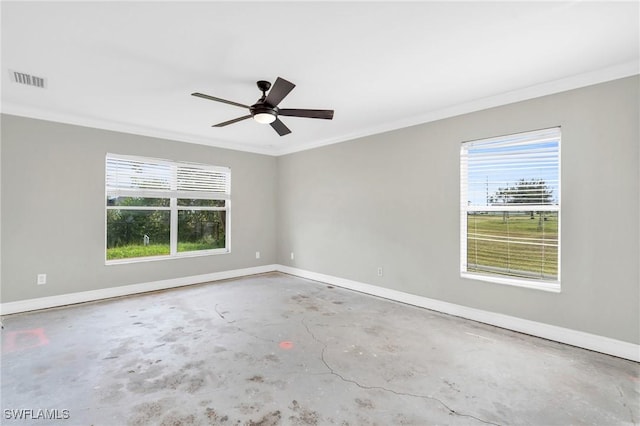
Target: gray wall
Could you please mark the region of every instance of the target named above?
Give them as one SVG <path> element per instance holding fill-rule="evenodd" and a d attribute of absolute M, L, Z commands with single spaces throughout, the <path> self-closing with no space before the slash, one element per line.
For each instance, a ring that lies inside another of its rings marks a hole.
<path fill-rule="evenodd" d="M 639 76 L 624 79 L 277 158 L 146 137 L 3 115 L 1 144 L 2 292 L 0 302 L 6 302 L 279 263 L 467 306 L 560 326 L 640 344 L 640 260 Z M 562 292 L 558 294 L 459 278 L 459 142 L 548 127 L 562 125 Z M 232 250 L 231 254 L 121 265 L 104 266 L 104 156 L 108 152 L 226 165 L 232 167 Z M 36 286 L 36 274 L 47 273 L 48 285 Z M 384 277 L 376 276 L 378 266 L 384 267 Z M 255 260 L 255 251 L 261 251 L 261 260 Z"/>
<path fill-rule="evenodd" d="M 197 275 L 275 263 L 276 183 L 276 159 L 272 157 L 216 148 L 6 115 L 2 115 L 1 163 L 2 225 L 2 285 L 1 302 L 5 302 Z M 232 167 L 231 253 L 218 255 L 118 265 L 105 266 L 105 233 L 104 188 L 105 156 L 107 152 L 213 164 Z M 36 286 L 37 273 L 47 273 L 47 285 Z M 255 260 L 255 251 L 261 251 L 261 259 Z"/>
<path fill-rule="evenodd" d="M 639 77 L 634 77 L 615 81 L 289 155 L 278 158 L 278 263 L 371 284 L 417 295 L 636 343 L 640 343 L 639 213 Z M 463 279 L 459 275 L 459 183 L 459 149 L 462 141 L 550 127 L 562 125 L 561 294 Z M 384 267 L 384 277 L 377 277 L 378 266 Z M 295 260 L 290 260 L 290 251 L 295 252 Z"/>

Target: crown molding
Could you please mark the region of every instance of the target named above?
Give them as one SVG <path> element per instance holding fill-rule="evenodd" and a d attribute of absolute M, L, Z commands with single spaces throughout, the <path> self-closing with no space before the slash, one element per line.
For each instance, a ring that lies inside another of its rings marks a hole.
<path fill-rule="evenodd" d="M 632 61 L 606 68 L 532 86 L 507 92 L 501 94 L 447 107 L 422 114 L 364 129 L 336 138 L 322 140 L 299 144 L 294 147 L 286 147 L 273 153 L 278 156 L 289 154 L 378 134 L 474 112 L 567 91 L 632 76 L 640 74 L 640 61 Z"/>
<path fill-rule="evenodd" d="M 67 114 L 13 104 L 3 101 L 0 109 L 2 113 L 93 128 L 197 144 L 226 149 L 273 156 L 280 156 L 308 150 L 426 123 L 509 104 L 580 88 L 640 74 L 640 61 L 636 60 L 594 71 L 507 92 L 501 94 L 447 107 L 421 114 L 363 129 L 336 137 L 300 143 L 280 148 L 230 142 L 148 127 L 90 117 Z"/>
<path fill-rule="evenodd" d="M 1 107 L 0 112 L 6 114 L 85 127 L 131 134 L 142 136 L 204 145 L 214 147 L 238 151 L 269 155 L 274 155 L 271 149 L 257 145 L 243 144 L 222 141 L 209 138 L 199 137 L 178 132 L 172 132 L 165 130 L 156 128 L 100 119 L 98 118 L 53 112 L 42 109 L 25 106 L 3 101 Z"/>

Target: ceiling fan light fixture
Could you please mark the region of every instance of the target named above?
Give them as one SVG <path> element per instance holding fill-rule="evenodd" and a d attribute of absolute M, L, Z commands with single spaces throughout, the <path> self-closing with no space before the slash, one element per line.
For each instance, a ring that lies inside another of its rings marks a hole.
<path fill-rule="evenodd" d="M 284 136 L 292 132 L 278 117 L 281 116 L 323 119 L 332 119 L 334 114 L 334 110 L 298 109 L 281 109 L 277 106 L 291 91 L 296 85 L 280 77 L 278 77 L 273 85 L 264 79 L 257 82 L 258 89 L 262 92 L 261 98 L 254 104 L 250 106 L 197 92 L 191 93 L 194 96 L 243 108 L 249 109 L 249 114 L 237 118 L 213 125 L 212 127 L 222 127 L 252 118 L 257 122 L 261 124 L 269 124 L 280 136 Z"/>
<path fill-rule="evenodd" d="M 272 113 L 268 112 L 261 112 L 254 115 L 253 116 L 254 120 L 262 124 L 269 124 L 275 121 L 276 119 L 276 115 Z"/>

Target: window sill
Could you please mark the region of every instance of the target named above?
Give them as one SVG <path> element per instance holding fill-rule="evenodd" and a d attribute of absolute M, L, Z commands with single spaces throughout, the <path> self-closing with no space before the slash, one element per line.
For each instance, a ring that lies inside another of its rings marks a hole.
<path fill-rule="evenodd" d="M 507 285 L 544 291 L 558 293 L 562 292 L 561 291 L 560 281 L 540 281 L 523 279 L 519 278 L 501 277 L 493 275 L 485 275 L 466 272 L 461 272 L 461 277 L 467 279 L 489 282 L 503 285 Z"/>
<path fill-rule="evenodd" d="M 176 255 L 156 256 L 143 257 L 109 260 L 104 261 L 106 266 L 129 264 L 160 261 L 168 260 L 181 259 L 214 255 L 228 254 L 230 253 L 230 249 L 216 249 L 212 250 L 205 250 L 193 252 L 189 252 L 181 253 Z"/>

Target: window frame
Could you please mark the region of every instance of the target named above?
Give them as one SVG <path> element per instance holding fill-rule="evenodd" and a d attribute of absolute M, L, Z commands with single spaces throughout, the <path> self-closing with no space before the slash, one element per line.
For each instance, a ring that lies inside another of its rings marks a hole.
<path fill-rule="evenodd" d="M 562 135 L 561 126 L 555 127 L 463 142 L 460 148 L 460 276 L 463 278 L 559 293 L 561 289 L 561 158 Z M 528 278 L 497 273 L 468 271 L 467 264 L 468 219 L 469 213 L 478 212 L 504 212 L 506 211 L 518 212 L 527 211 L 548 212 L 552 211 L 557 213 L 557 279 L 546 279 Z M 489 205 L 489 197 L 487 188 L 487 205 L 474 205 L 469 201 L 468 160 L 468 147 L 501 142 L 508 146 L 511 139 L 514 147 L 517 143 L 523 145 L 539 143 L 545 140 L 557 141 L 557 183 L 554 187 L 556 191 L 553 204 L 523 204 Z"/>
<path fill-rule="evenodd" d="M 206 256 L 231 253 L 231 171 L 229 167 L 148 157 L 107 153 L 105 159 L 105 216 L 104 220 L 105 228 L 105 265 L 112 265 Z M 109 210 L 160 211 L 169 211 L 169 254 L 115 259 L 107 259 L 108 241 L 108 228 L 107 223 Z M 225 212 L 225 247 L 212 249 L 185 251 L 178 251 L 178 215 L 180 211 L 218 211 Z M 168 167 L 171 171 L 170 188 L 158 189 L 140 189 L 109 187 L 109 159 L 117 161 L 132 161 L 150 165 L 162 165 Z M 179 168 L 210 171 L 225 175 L 224 192 L 203 191 L 178 189 Z M 127 206 L 109 205 L 109 198 L 115 194 L 126 197 L 169 199 L 168 206 Z M 224 200 L 224 206 L 182 206 L 178 204 L 178 199 Z"/>

